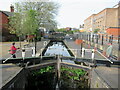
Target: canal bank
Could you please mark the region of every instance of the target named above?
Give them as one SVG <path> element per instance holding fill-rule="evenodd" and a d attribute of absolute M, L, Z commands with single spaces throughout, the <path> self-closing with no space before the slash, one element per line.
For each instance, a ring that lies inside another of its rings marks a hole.
<path fill-rule="evenodd" d="M 35 47 L 34 42 L 33 43 L 31 42 L 32 43 L 27 44 L 29 43 L 24 44 L 21 49 L 19 49 L 16 53 L 17 58 L 23 57 L 22 56 L 22 49 L 24 46 L 25 52 L 25 57 L 32 57 L 32 52 L 33 52 L 32 48 Z M 38 42 L 37 41 L 36 52 L 36 56 L 39 56 L 40 53 L 42 48 L 46 47 L 45 46 L 49 41 L 50 40 L 43 40 Z M 3 50 L 3 51 L 7 53 L 3 53 L 6 55 L 2 55 L 1 60 L 2 58 L 6 58 L 6 59 L 11 57 L 11 54 L 8 53 L 8 51 L 10 47 L 10 45 L 8 46 L 7 47 L 8 50 L 7 51 L 4 47 Z M 17 47 L 20 45 L 15 46 Z M 46 44 L 44 43 L 45 41 L 46 43 Z"/>
<path fill-rule="evenodd" d="M 117 81 L 116 81 L 118 78 L 116 79 L 116 75 L 119 74 L 117 72 L 112 72 L 114 70 L 116 71 L 117 69 L 113 69 L 113 67 L 108 67 L 108 68 L 103 67 L 103 68 L 99 66 L 95 68 L 93 68 L 91 69 L 91 74 L 90 76 L 89 79 L 91 79 L 91 83 L 90 84 L 91 84 L 91 88 L 117 88 L 117 86 L 115 86 L 114 87 L 110 85 L 109 83 L 114 83 L 117 84 Z M 17 70 L 13 72 L 14 75 L 13 75 L 14 77 L 13 76 L 11 81 L 13 81 L 13 83 L 9 84 L 10 86 L 8 87 L 19 88 L 16 86 L 17 84 L 16 83 L 19 83 L 19 81 L 20 79 L 18 79 L 18 78 L 23 77 L 21 76 L 19 77 L 17 75 L 23 75 L 25 77 L 27 74 L 28 73 L 28 70 L 27 69 L 31 69 L 31 70 L 33 69 L 36 70 L 42 67 L 49 66 L 49 65 L 55 65 L 58 64 L 56 62 L 49 62 L 47 61 L 47 64 L 44 63 L 43 64 L 36 64 L 36 65 L 33 65 L 29 67 L 26 67 L 26 68 L 22 68 L 22 70 L 21 71 L 24 71 L 24 74 L 21 74 L 22 72 L 19 72 L 19 70 Z M 72 68 L 74 66 L 74 67 L 80 67 L 83 68 L 83 66 L 80 65 L 76 65 L 74 64 L 74 65 L 73 64 L 66 64 L 66 63 L 64 64 L 66 66 L 66 65 L 69 65 L 69 67 L 71 67 Z M 108 71 L 108 69 L 111 70 L 111 73 L 109 73 L 110 75 L 109 75 L 109 78 L 107 78 L 107 80 L 105 79 L 107 77 L 108 74 L 106 73 L 106 74 L 103 74 Z M 25 86 L 25 83 L 24 82 L 21 82 L 21 85 L 22 85 L 22 83 L 24 83 L 23 87 Z M 103 85 L 103 82 L 107 87 L 106 87 Z M 6 67 L 7 69 L 9 69 L 9 66 Z M 99 79 L 97 80 L 97 78 L 100 78 L 100 82 Z M 14 72 L 16 72 L 17 74 L 14 73 Z M 90 67 L 87 67 L 87 68 L 90 68 Z M 24 81 L 25 79 L 21 81 Z M 4 67 L 3 69 L 5 69 Z M 16 71 L 18 71 L 17 73 Z M 105 77 L 104 79 L 103 77 Z M 16 82 L 18 80 L 18 82 Z M 62 65 L 64 62 L 63 62 Z M 105 72 L 102 72 L 105 71 Z M 15 77 L 18 77 L 18 78 Z M 92 86 L 95 85 L 95 86 Z M 38 57 L 40 59 L 40 58 Z M 102 70 L 104 70 L 102 71 Z M 111 79 L 111 78 L 113 78 Z M 115 79 L 113 80 L 113 79 Z M 115 85 L 113 84 L 113 85 Z M 68 48 L 69 49 L 69 48 Z M 84 67 L 85 67 L 85 66 Z M 12 70 L 12 69 L 11 69 Z M 114 75 L 113 75 L 114 74 Z M 4 76 L 4 75 L 3 75 Z M 16 78 L 16 79 L 15 79 Z M 96 79 L 95 79 L 96 78 Z M 101 79 L 102 78 L 102 79 Z M 16 80 L 17 79 L 17 80 Z M 26 81 L 25 81 L 26 82 Z M 101 84 L 102 84 L 102 85 Z M 104 87 L 103 86 L 104 86 Z"/>
<path fill-rule="evenodd" d="M 81 54 L 82 56 L 81 51 L 82 53 L 81 46 L 80 44 L 76 44 L 75 41 L 71 40 L 66 40 L 64 41 L 65 43 L 68 47 L 74 54 L 75 55 L 77 56 L 75 57 L 82 57 Z M 92 49 L 95 49 L 93 47 L 89 47 L 88 45 L 84 43 L 82 46 L 82 48 L 89 49 L 85 51 L 84 59 L 85 58 L 91 58 L 92 54 Z M 95 57 L 94 55 L 95 59 L 105 59 L 105 57 L 103 57 L 100 53 L 96 52 L 95 53 Z"/>
<path fill-rule="evenodd" d="M 115 67 L 111 67 L 101 66 L 102 65 L 95 67 L 97 68 L 92 68 L 91 73 L 91 88 L 109 88 L 115 90 L 113 89 L 118 89 L 118 88 L 120 89 L 119 85 L 118 87 L 119 75 L 120 75 L 119 72 L 120 68 L 119 70 L 119 66 Z M 65 43 L 69 48 L 70 49 L 72 50 L 73 54 L 77 56 L 77 57 L 81 57 L 81 45 L 75 44 L 75 41 L 71 40 L 66 40 L 64 41 Z M 95 59 L 102 59 L 100 60 L 104 59 L 105 61 L 106 58 L 101 54 L 96 52 L 95 55 Z M 89 53 L 84 53 L 86 54 L 84 58 L 91 58 L 92 55 L 91 52 L 87 52 Z M 83 48 L 89 49 L 93 49 L 95 48 L 91 47 L 84 43 L 83 46 Z M 76 50 L 79 50 L 79 52 L 74 51 Z M 107 61 L 109 60 L 106 60 L 106 62 Z"/>

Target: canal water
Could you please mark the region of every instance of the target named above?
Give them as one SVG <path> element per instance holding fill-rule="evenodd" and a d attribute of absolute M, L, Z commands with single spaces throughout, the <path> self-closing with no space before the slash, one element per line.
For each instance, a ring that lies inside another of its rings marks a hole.
<path fill-rule="evenodd" d="M 57 55 L 61 56 L 65 56 L 69 57 L 72 56 L 72 55 L 65 44 L 62 42 L 50 42 L 48 45 L 47 49 L 44 54 L 44 56 L 53 56 Z M 74 61 L 68 60 L 62 60 L 62 62 L 74 63 Z"/>

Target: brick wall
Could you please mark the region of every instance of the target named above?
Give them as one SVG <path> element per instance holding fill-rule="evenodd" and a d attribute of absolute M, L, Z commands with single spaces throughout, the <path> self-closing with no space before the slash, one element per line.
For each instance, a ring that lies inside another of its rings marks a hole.
<path fill-rule="evenodd" d="M 2 23 L 3 25 L 8 23 L 8 16 L 6 16 L 3 12 L 2 15 Z"/>

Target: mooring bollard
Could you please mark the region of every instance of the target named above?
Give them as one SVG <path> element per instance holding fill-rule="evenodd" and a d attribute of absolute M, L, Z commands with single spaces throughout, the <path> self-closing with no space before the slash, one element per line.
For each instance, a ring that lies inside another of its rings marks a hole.
<path fill-rule="evenodd" d="M 32 57 L 35 57 L 35 47 L 32 47 Z"/>

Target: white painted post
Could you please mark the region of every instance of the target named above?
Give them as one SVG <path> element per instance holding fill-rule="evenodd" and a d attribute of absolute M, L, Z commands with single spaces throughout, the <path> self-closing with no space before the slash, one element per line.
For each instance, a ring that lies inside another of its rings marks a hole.
<path fill-rule="evenodd" d="M 83 62 L 81 62 L 82 67 L 83 66 Z"/>
<path fill-rule="evenodd" d="M 35 57 L 35 47 L 32 47 L 32 57 Z"/>
<path fill-rule="evenodd" d="M 25 55 L 25 48 L 22 48 L 22 55 L 24 61 Z"/>
<path fill-rule="evenodd" d="M 92 55 L 91 59 L 92 57 L 92 63 L 94 60 L 95 54 L 95 50 L 93 48 L 92 51 Z"/>
<path fill-rule="evenodd" d="M 82 48 L 82 57 L 83 59 L 84 55 L 85 48 Z"/>

